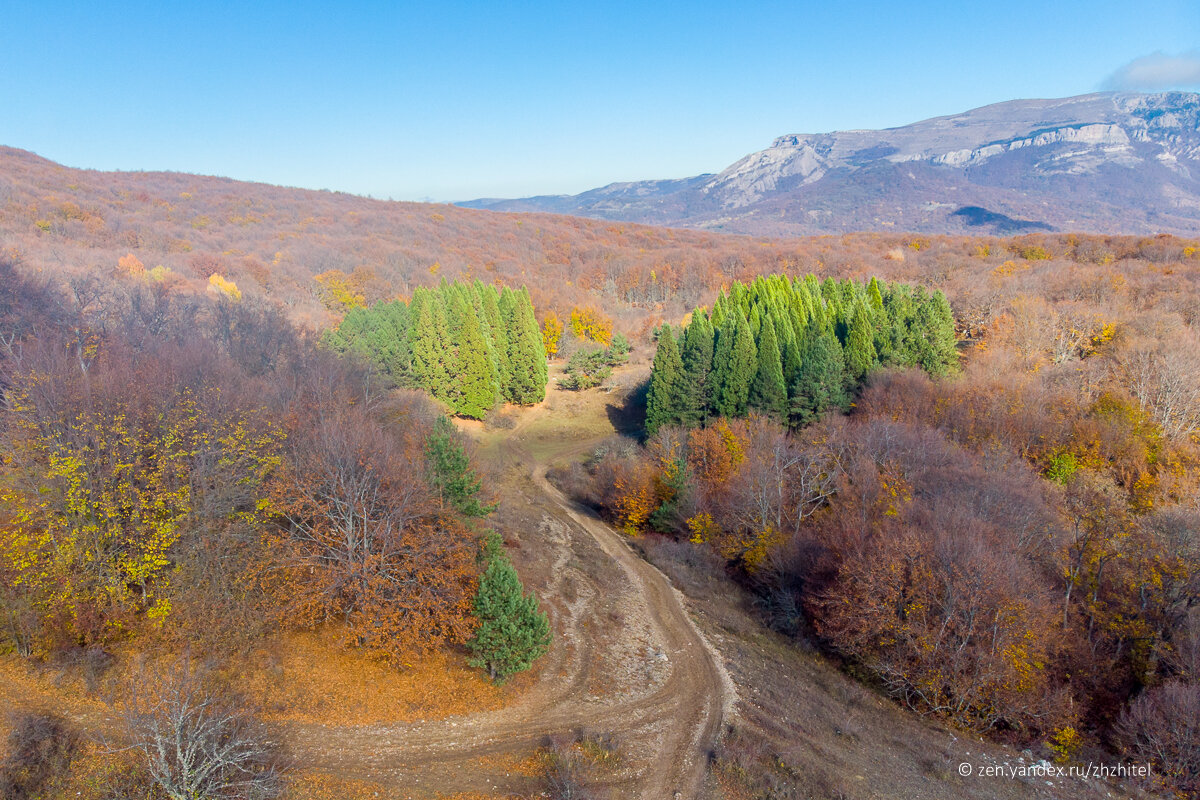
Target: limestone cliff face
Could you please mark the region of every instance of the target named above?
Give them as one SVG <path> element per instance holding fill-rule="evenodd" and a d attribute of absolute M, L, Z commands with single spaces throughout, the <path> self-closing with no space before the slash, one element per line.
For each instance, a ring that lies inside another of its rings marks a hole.
<path fill-rule="evenodd" d="M 616 184 L 576 196 L 470 203 L 478 207 L 549 210 L 608 218 L 755 233 L 789 234 L 901 229 L 957 233 L 983 217 L 997 233 L 1029 227 L 1118 232 L 1200 232 L 1200 94 L 1172 92 L 1155 94 L 1096 94 L 1058 100 L 1011 101 L 887 130 L 779 136 L 767 149 L 748 155 L 717 174 L 679 180 Z M 991 215 L 955 215 L 963 206 L 985 208 Z"/>

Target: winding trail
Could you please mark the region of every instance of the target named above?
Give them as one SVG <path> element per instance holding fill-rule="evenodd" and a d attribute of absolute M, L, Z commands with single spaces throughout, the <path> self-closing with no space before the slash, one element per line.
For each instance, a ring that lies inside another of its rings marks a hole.
<path fill-rule="evenodd" d="M 622 774 L 609 781 L 622 787 L 622 796 L 654 800 L 697 797 L 704 779 L 708 757 L 734 699 L 733 684 L 716 654 L 686 611 L 684 599 L 661 572 L 638 556 L 617 532 L 552 486 L 546 478 L 547 465 L 522 452 L 522 463 L 532 463 L 529 503 L 543 514 L 539 533 L 554 549 L 550 584 L 540 593 L 558 634 L 537 683 L 511 706 L 495 711 L 414 724 L 381 724 L 347 727 L 294 724 L 287 726 L 287 740 L 298 761 L 308 767 L 389 783 L 421 797 L 425 791 L 517 791 L 528 786 L 528 780 L 488 766 L 529 751 L 549 735 L 583 728 L 614 732 L 622 743 Z M 599 580 L 580 566 L 581 551 L 596 546 L 619 570 L 608 570 L 620 580 Z M 598 619 L 601 595 L 622 607 L 618 623 Z M 609 628 L 602 642 L 595 632 Z M 597 683 L 611 688 L 597 692 Z"/>

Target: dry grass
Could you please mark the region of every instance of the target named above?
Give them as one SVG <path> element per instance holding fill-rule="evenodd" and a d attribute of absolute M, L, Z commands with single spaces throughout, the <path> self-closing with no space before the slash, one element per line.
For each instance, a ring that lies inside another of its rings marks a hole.
<path fill-rule="evenodd" d="M 441 652 L 414 658 L 397 669 L 365 653 L 341 647 L 336 630 L 285 635 L 254 655 L 235 683 L 269 720 L 338 725 L 354 725 L 439 719 L 451 716 L 497 709 L 508 703 L 518 686 L 496 687 L 480 671 L 467 666 L 462 656 Z"/>
<path fill-rule="evenodd" d="M 374 782 L 335 777 L 322 772 L 310 772 L 293 775 L 281 800 L 377 800 L 400 797 L 394 790 Z"/>
<path fill-rule="evenodd" d="M 88 696 L 85 678 L 66 670 L 40 667 L 33 662 L 14 656 L 5 656 L 0 659 L 0 709 L 10 710 L 37 709 L 53 709 L 56 713 L 70 717 L 85 717 L 104 713 L 106 706 L 99 698 Z M 0 733 L 7 735 L 7 722 L 0 718 Z"/>
<path fill-rule="evenodd" d="M 542 774 L 544 767 L 543 757 L 539 750 L 524 754 L 516 753 L 508 753 L 482 756 L 472 760 L 472 765 L 477 765 L 482 771 L 498 773 L 503 773 L 507 776 L 515 775 L 527 777 L 536 777 Z"/>

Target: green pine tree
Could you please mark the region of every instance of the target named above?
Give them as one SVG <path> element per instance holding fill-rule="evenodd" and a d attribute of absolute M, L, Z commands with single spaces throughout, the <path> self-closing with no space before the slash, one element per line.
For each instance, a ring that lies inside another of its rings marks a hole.
<path fill-rule="evenodd" d="M 476 291 L 480 296 L 483 315 L 487 321 L 492 343 L 492 351 L 496 359 L 497 379 L 503 395 L 508 399 L 511 382 L 511 377 L 508 353 L 509 347 L 508 341 L 509 333 L 499 308 L 499 294 L 494 286 L 486 285 L 476 280 Z"/>
<path fill-rule="evenodd" d="M 684 371 L 684 387 L 681 411 L 682 424 L 692 427 L 704 424 L 707 420 L 711 404 L 711 374 L 714 355 L 715 332 L 706 314 L 697 309 L 684 333 L 681 354 Z"/>
<path fill-rule="evenodd" d="M 480 502 L 482 483 L 471 467 L 469 459 L 461 440 L 449 419 L 443 415 L 439 415 L 426 439 L 425 453 L 427 462 L 429 483 L 443 503 L 455 509 L 460 515 L 468 517 L 483 517 L 495 510 L 496 505 L 486 505 Z"/>
<path fill-rule="evenodd" d="M 536 596 L 532 593 L 526 594 L 514 567 L 499 547 L 493 546 L 488 564 L 480 580 L 474 603 L 474 613 L 480 624 L 467 645 L 472 654 L 470 665 L 487 670 L 493 681 L 502 682 L 514 673 L 529 669 L 535 660 L 548 651 L 551 641 L 551 632 L 547 616 L 539 610 Z"/>
<path fill-rule="evenodd" d="M 795 424 L 804 425 L 813 421 L 830 408 L 847 406 L 848 400 L 845 389 L 844 363 L 842 350 L 831 330 L 817 326 L 810 326 L 801 344 L 800 369 L 790 394 L 790 411 Z"/>
<path fill-rule="evenodd" d="M 866 294 L 869 310 L 873 316 L 877 317 L 883 313 L 884 309 L 884 302 L 882 293 L 879 282 L 873 275 L 868 285 Z"/>
<path fill-rule="evenodd" d="M 927 344 L 918 360 L 919 366 L 931 375 L 938 376 L 956 372 L 959 366 L 957 350 L 957 338 L 952 310 L 941 290 L 935 292 L 918 308 L 917 323 L 922 330 Z"/>
<path fill-rule="evenodd" d="M 650 388 L 647 399 L 645 426 L 647 437 L 653 436 L 661 426 L 683 422 L 684 390 L 684 369 L 678 347 L 669 325 L 664 325 L 659 334 L 657 348 L 652 368 Z"/>
<path fill-rule="evenodd" d="M 773 418 L 781 421 L 784 417 L 788 401 L 786 385 L 784 381 L 781 356 L 776 340 L 774 323 L 768 318 L 763 324 L 757 351 L 758 360 L 756 373 L 751 388 L 749 398 L 749 406 Z"/>
<path fill-rule="evenodd" d="M 877 363 L 877 359 L 874 344 L 874 331 L 866 305 L 860 301 L 855 304 L 854 312 L 849 322 L 846 344 L 844 352 L 846 373 L 849 380 L 856 384 L 861 382 Z"/>
<path fill-rule="evenodd" d="M 740 310 L 735 308 L 731 310 L 724 323 L 716 340 L 712 378 L 714 385 L 714 411 L 718 416 L 731 417 L 744 416 L 747 410 L 750 386 L 757 369 L 757 355 L 747 320 Z M 734 284 L 735 289 L 742 284 Z"/>
<path fill-rule="evenodd" d="M 458 368 L 449 391 L 451 402 L 457 413 L 481 420 L 497 403 L 499 396 L 496 372 L 494 361 L 488 356 L 487 348 L 474 307 L 464 295 L 464 290 L 450 289 L 449 294 L 454 334 L 453 342 Z"/>
<path fill-rule="evenodd" d="M 429 391 L 435 398 L 454 406 L 454 380 L 458 373 L 457 357 L 451 345 L 444 304 L 440 293 L 419 287 L 414 293 L 410 309 L 411 323 L 409 335 L 413 380 L 416 385 Z"/>
<path fill-rule="evenodd" d="M 508 357 L 510 373 L 510 382 L 507 396 L 513 402 L 520 404 L 530 404 L 541 402 L 545 397 L 548 372 L 543 341 L 527 291 L 517 292 L 506 289 L 501 297 L 500 308 L 508 333 Z"/>

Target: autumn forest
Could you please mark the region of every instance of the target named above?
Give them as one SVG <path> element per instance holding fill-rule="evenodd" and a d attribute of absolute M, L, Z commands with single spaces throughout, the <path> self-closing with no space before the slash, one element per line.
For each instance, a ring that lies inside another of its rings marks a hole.
<path fill-rule="evenodd" d="M 926 736 L 1062 763 L 1150 763 L 1153 774 L 1121 789 L 1200 797 L 1200 243 L 1188 239 L 1043 233 L 1009 238 L 876 234 L 776 239 L 358 198 L 177 174 L 76 172 L 19 151 L 0 149 L 0 647 L 14 711 L 0 765 L 0 794 L 14 798 L 366 797 L 435 770 L 457 792 L 420 797 L 614 797 L 655 772 L 655 753 L 711 798 L 868 797 L 853 788 L 808 785 L 793 739 L 736 702 L 758 690 L 737 663 L 747 641 L 789 664 L 817 664 L 837 701 L 900 716 Z M 429 752 L 402 753 L 390 778 L 320 749 L 312 730 L 353 729 L 328 702 L 303 716 L 261 686 L 295 679 L 285 655 L 310 641 L 322 660 L 354 659 L 379 680 L 344 697 L 368 698 L 384 684 L 425 683 L 396 702 L 406 713 L 370 723 L 407 724 Z M 639 691 L 674 691 L 660 669 L 697 680 L 704 669 L 737 714 L 696 711 L 707 758 L 685 757 L 637 726 L 633 711 L 568 715 L 571 698 L 596 710 L 606 693 L 649 715 Z M 480 712 L 494 712 L 505 745 L 419 725 L 473 725 Z M 910 785 L 940 798 L 968 790 L 935 764 Z M 780 670 L 768 717 L 789 718 L 789 695 L 817 693 Z M 703 670 L 663 643 L 695 629 Z M 841 720 L 825 746 L 852 750 L 868 737 Z M 196 739 L 188 754 L 164 754 L 163 741 L 184 728 Z M 617 667 L 602 659 L 625 635 L 639 643 Z M 651 611 L 595 605 L 646 596 Z M 645 577 L 621 557 L 655 565 Z"/>

